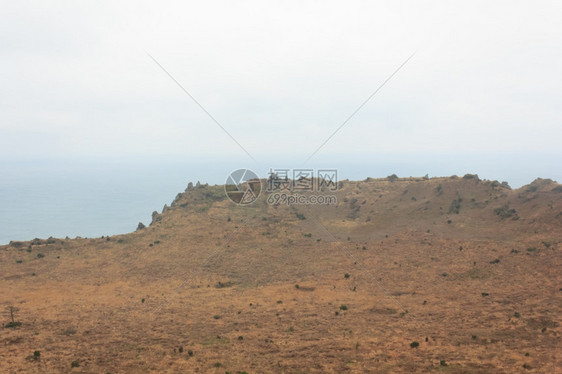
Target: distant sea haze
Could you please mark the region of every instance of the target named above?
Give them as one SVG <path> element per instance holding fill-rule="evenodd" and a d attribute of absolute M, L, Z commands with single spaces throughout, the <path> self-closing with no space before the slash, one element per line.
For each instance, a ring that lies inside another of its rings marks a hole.
<path fill-rule="evenodd" d="M 243 157 L 224 160 L 210 160 L 176 157 L 175 158 L 52 160 L 0 161 L 0 244 L 6 244 L 13 240 L 18 241 L 52 237 L 97 237 L 131 232 L 135 230 L 139 222 L 149 225 L 153 211 L 161 211 L 164 204 L 171 204 L 178 192 L 183 192 L 190 181 L 222 185 L 233 170 L 240 168 L 250 168 L 263 178 L 267 178 L 269 169 L 282 168 L 303 168 L 303 158 L 261 160 L 258 156 L 259 163 Z M 475 155 L 460 154 L 448 155 L 422 155 L 402 154 L 361 156 L 357 161 L 350 157 L 337 156 L 323 157 L 319 155 L 305 166 L 312 169 L 329 168 L 338 170 L 338 179 L 362 180 L 368 177 L 385 177 L 392 174 L 400 176 L 436 176 L 463 175 L 467 173 L 479 174 L 480 178 L 507 181 L 515 188 L 529 183 L 537 177 L 550 178 L 561 182 L 562 170 L 559 166 L 562 156 L 549 154 L 524 155 L 518 154 L 488 155 L 479 153 Z"/>

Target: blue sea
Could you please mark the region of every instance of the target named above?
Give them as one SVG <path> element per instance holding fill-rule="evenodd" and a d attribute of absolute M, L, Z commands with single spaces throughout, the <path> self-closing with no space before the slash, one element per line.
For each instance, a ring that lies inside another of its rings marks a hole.
<path fill-rule="evenodd" d="M 169 158 L 90 159 L 80 160 L 73 159 L 0 161 L 0 244 L 6 244 L 13 240 L 30 240 L 34 238 L 63 237 L 96 237 L 133 232 L 140 221 L 148 226 L 153 211 L 161 211 L 164 204 L 170 204 L 178 193 L 184 191 L 189 182 L 197 183 L 224 184 L 231 171 L 240 168 L 250 168 L 263 178 L 267 177 L 269 169 L 304 167 L 301 160 L 295 158 L 291 161 L 272 158 L 257 165 L 248 159 L 210 160 L 203 161 L 189 158 Z M 444 176 L 476 173 L 482 178 L 509 182 L 512 187 L 516 188 L 529 183 L 537 177 L 562 180 L 561 155 L 557 152 L 552 154 L 495 154 L 415 155 L 401 154 L 364 156 L 360 162 L 336 156 L 326 159 L 320 158 L 308 164 L 307 168 L 334 168 L 338 170 L 338 179 L 362 180 L 368 177 L 383 177 L 395 173 L 399 176 Z"/>
<path fill-rule="evenodd" d="M 0 244 L 5 244 L 12 240 L 30 240 L 34 238 L 62 237 L 96 237 L 130 232 L 135 230 L 140 221 L 147 225 L 151 222 L 151 213 L 156 210 L 160 212 L 164 204 L 170 204 L 179 192 L 183 192 L 189 182 L 197 183 L 199 177 L 202 182 L 212 182 L 222 185 L 228 173 L 226 168 L 213 169 L 212 164 L 204 167 L 193 161 L 183 160 L 136 161 L 132 160 L 92 160 L 82 161 L 56 160 L 34 161 L 4 162 L 0 163 Z"/>

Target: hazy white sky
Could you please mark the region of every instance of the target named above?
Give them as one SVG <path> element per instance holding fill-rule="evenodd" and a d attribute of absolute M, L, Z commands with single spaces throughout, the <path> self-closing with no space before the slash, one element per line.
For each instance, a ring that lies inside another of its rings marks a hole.
<path fill-rule="evenodd" d="M 561 160 L 562 3 L 558 1 L 441 1 L 437 2 L 301 1 L 196 1 L 190 2 L 0 1 L 0 159 L 161 156 L 244 157 L 244 153 L 164 74 L 145 52 L 152 54 L 256 159 L 278 157 L 307 158 L 410 54 L 417 53 L 388 84 L 316 155 L 316 159 L 341 156 L 351 160 L 407 150 L 410 154 L 540 153 Z"/>

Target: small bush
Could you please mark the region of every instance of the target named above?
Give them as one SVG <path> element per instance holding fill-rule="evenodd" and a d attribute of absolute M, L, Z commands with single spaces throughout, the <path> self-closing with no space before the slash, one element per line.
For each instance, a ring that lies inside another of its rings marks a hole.
<path fill-rule="evenodd" d="M 461 207 L 462 199 L 461 197 L 458 197 L 458 199 L 453 200 L 450 205 L 449 210 L 448 212 L 451 213 L 459 214 L 460 212 Z"/>
<path fill-rule="evenodd" d="M 215 288 L 226 288 L 231 287 L 235 284 L 234 283 L 230 281 L 224 282 L 219 281 L 216 285 Z"/>
<path fill-rule="evenodd" d="M 520 219 L 519 218 L 515 209 L 509 207 L 509 204 L 506 204 L 501 207 L 494 209 L 494 213 L 499 216 L 502 220 L 510 217 L 514 220 Z"/>
<path fill-rule="evenodd" d="M 76 330 L 74 327 L 70 327 L 66 328 L 63 332 L 63 334 L 69 336 L 67 335 L 72 335 L 76 334 L 77 331 Z"/>
<path fill-rule="evenodd" d="M 188 350 L 187 352 L 188 356 L 192 357 L 194 354 L 192 350 Z"/>
<path fill-rule="evenodd" d="M 348 308 L 345 304 L 341 304 L 339 309 L 344 311 L 348 310 Z"/>
<path fill-rule="evenodd" d="M 500 260 L 498 259 L 494 259 L 496 260 L 490 261 L 490 264 L 496 264 L 500 262 Z"/>
<path fill-rule="evenodd" d="M 400 178 L 395 174 L 393 174 L 388 176 L 387 175 L 387 179 L 391 182 L 395 182 L 394 181 Z"/>
<path fill-rule="evenodd" d="M 19 327 L 23 324 L 21 322 L 17 322 L 18 321 L 14 322 L 10 322 L 4 326 L 6 327 L 4 328 L 14 328 Z"/>
<path fill-rule="evenodd" d="M 296 217 L 300 220 L 304 220 L 307 218 L 301 213 L 296 213 Z"/>
<path fill-rule="evenodd" d="M 80 363 L 77 361 L 72 361 L 71 364 L 71 368 L 76 368 L 80 366 Z"/>
<path fill-rule="evenodd" d="M 440 362 L 440 366 L 448 366 L 445 360 L 441 360 Z"/>
<path fill-rule="evenodd" d="M 414 341 L 410 343 L 410 347 L 412 348 L 416 348 L 419 347 L 419 342 L 415 341 Z"/>
<path fill-rule="evenodd" d="M 345 280 L 346 278 L 347 280 L 350 276 L 350 274 L 346 273 L 344 275 Z"/>
<path fill-rule="evenodd" d="M 38 253 L 37 256 L 37 258 L 43 258 L 46 256 L 42 253 Z"/>

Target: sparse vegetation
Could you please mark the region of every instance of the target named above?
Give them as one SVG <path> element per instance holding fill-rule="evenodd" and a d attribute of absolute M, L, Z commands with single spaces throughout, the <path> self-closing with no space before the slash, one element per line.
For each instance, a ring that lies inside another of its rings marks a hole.
<path fill-rule="evenodd" d="M 5 328 L 14 328 L 19 327 L 23 324 L 21 322 L 17 321 L 15 321 L 14 317 L 14 313 L 20 310 L 16 307 L 10 305 L 5 308 L 9 311 L 11 321 L 7 324 L 6 323 Z"/>
<path fill-rule="evenodd" d="M 142 232 L 89 239 L 56 240 L 49 248 L 45 239 L 0 247 L 0 274 L 6 286 L 5 299 L 26 310 L 10 317 L 6 309 L 0 330 L 5 327 L 0 343 L 12 357 L 0 362 L 0 372 L 67 370 L 72 360 L 77 360 L 72 372 L 115 372 L 170 371 L 235 373 L 245 367 L 250 372 L 410 371 L 419 369 L 440 372 L 521 370 L 525 361 L 539 372 L 555 354 L 558 325 L 555 296 L 562 295 L 562 285 L 556 283 L 556 258 L 560 249 L 559 194 L 550 191 L 554 185 L 539 188 L 531 202 L 518 199 L 521 190 L 510 191 L 491 182 L 437 177 L 424 181 L 419 178 L 401 178 L 392 184 L 383 177 L 362 183 L 346 182 L 345 190 L 337 192 L 339 205 L 311 207 L 305 223 L 291 207 L 267 205 L 264 199 L 241 209 L 228 201 L 210 206 L 205 214 L 196 213 L 196 207 L 206 203 L 204 194 L 213 186 L 187 192 L 163 214 L 163 220 Z M 360 206 L 360 219 L 349 221 L 349 213 Z M 513 206 L 522 217 L 517 223 L 509 215 Z M 316 217 L 336 239 L 323 233 L 317 225 Z M 103 333 L 116 325 L 124 334 Z M 44 260 L 37 260 L 37 253 L 45 254 Z M 389 294 L 377 288 L 377 281 Z M 37 348 L 41 356 L 30 355 Z M 180 203 L 190 203 L 181 210 Z"/>
<path fill-rule="evenodd" d="M 515 209 L 509 207 L 509 204 L 506 204 L 501 207 L 494 209 L 494 213 L 499 216 L 502 220 L 510 217 L 514 220 L 520 219 L 519 218 Z"/>
<path fill-rule="evenodd" d="M 451 213 L 458 214 L 460 213 L 461 205 L 462 201 L 463 201 L 461 197 L 459 196 L 458 198 L 453 200 L 450 205 L 449 210 L 449 214 Z"/>

